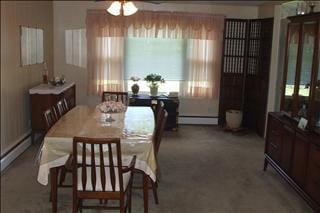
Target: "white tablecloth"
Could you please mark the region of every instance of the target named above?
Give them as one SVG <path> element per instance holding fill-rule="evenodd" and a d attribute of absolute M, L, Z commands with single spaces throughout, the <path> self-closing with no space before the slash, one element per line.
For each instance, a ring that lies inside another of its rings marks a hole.
<path fill-rule="evenodd" d="M 154 154 L 153 140 L 154 128 L 154 116 L 151 107 L 128 107 L 126 113 L 115 113 L 111 116 L 116 120 L 111 123 L 105 122 L 105 114 L 99 112 L 95 107 L 83 106 L 77 106 L 60 118 L 58 122 L 49 130 L 44 139 L 37 181 L 44 185 L 48 185 L 48 179 L 50 168 L 56 167 L 64 165 L 72 151 L 72 142 L 74 136 L 93 137 L 103 138 L 114 137 L 121 138 L 121 148 L 123 165 L 129 164 L 133 155 L 137 156 L 135 168 L 139 169 L 146 173 L 154 182 L 156 179 L 156 162 Z"/>

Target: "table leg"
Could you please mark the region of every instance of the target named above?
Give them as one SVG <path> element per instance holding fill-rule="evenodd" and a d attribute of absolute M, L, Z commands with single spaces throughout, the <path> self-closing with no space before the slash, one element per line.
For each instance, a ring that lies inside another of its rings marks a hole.
<path fill-rule="evenodd" d="M 143 177 L 143 190 L 144 206 L 144 213 L 148 213 L 148 191 L 149 183 L 148 185 L 149 179 L 148 174 L 147 176 L 144 172 Z"/>
<path fill-rule="evenodd" d="M 56 167 L 50 169 L 51 183 L 51 195 L 52 209 L 52 213 L 56 213 L 57 211 L 57 184 L 58 168 Z"/>

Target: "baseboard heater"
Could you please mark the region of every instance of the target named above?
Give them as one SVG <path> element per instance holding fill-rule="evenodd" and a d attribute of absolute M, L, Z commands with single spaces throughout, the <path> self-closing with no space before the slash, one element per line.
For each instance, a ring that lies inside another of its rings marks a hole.
<path fill-rule="evenodd" d="M 187 124 L 204 125 L 217 125 L 218 123 L 218 117 L 216 116 L 184 116 L 182 115 L 178 117 L 178 123 L 181 124 Z"/>
<path fill-rule="evenodd" d="M 1 172 L 12 162 L 28 148 L 31 144 L 31 134 L 32 133 L 28 132 L 26 133 L 16 141 L 15 145 L 12 147 L 6 152 L 1 156 Z"/>

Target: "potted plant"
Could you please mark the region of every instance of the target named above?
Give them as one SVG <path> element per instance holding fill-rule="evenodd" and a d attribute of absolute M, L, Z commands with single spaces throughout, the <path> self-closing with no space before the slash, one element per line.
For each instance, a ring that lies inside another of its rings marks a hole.
<path fill-rule="evenodd" d="M 164 78 L 161 77 L 163 76 L 156 74 L 151 74 L 147 75 L 144 79 L 149 85 L 150 91 L 150 95 L 153 96 L 157 96 L 159 84 L 165 82 Z"/>

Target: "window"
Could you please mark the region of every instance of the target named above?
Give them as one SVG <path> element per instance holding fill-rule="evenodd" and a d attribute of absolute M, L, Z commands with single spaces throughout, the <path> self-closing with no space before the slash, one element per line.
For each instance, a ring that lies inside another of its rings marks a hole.
<path fill-rule="evenodd" d="M 73 29 L 69 30 L 65 30 L 65 59 L 67 64 L 76 66 L 84 68 L 86 68 L 87 58 L 87 47 L 86 34 L 86 30 L 84 29 Z"/>
<path fill-rule="evenodd" d="M 26 65 L 39 64 L 44 62 L 43 37 L 43 29 L 34 28 L 26 27 L 21 26 L 20 31 L 21 29 L 21 64 L 22 66 Z"/>
<path fill-rule="evenodd" d="M 179 92 L 180 83 L 184 78 L 186 59 L 186 49 L 187 43 L 185 39 L 174 39 L 152 38 L 142 38 L 130 37 L 125 39 L 124 52 L 124 77 L 127 82 L 127 87 L 130 88 L 133 83 L 130 79 L 131 76 L 137 76 L 143 79 L 147 75 L 153 73 L 159 74 L 167 81 L 159 87 L 159 92 Z M 139 81 L 140 91 L 145 92 L 149 91 L 148 84 L 144 81 Z"/>

